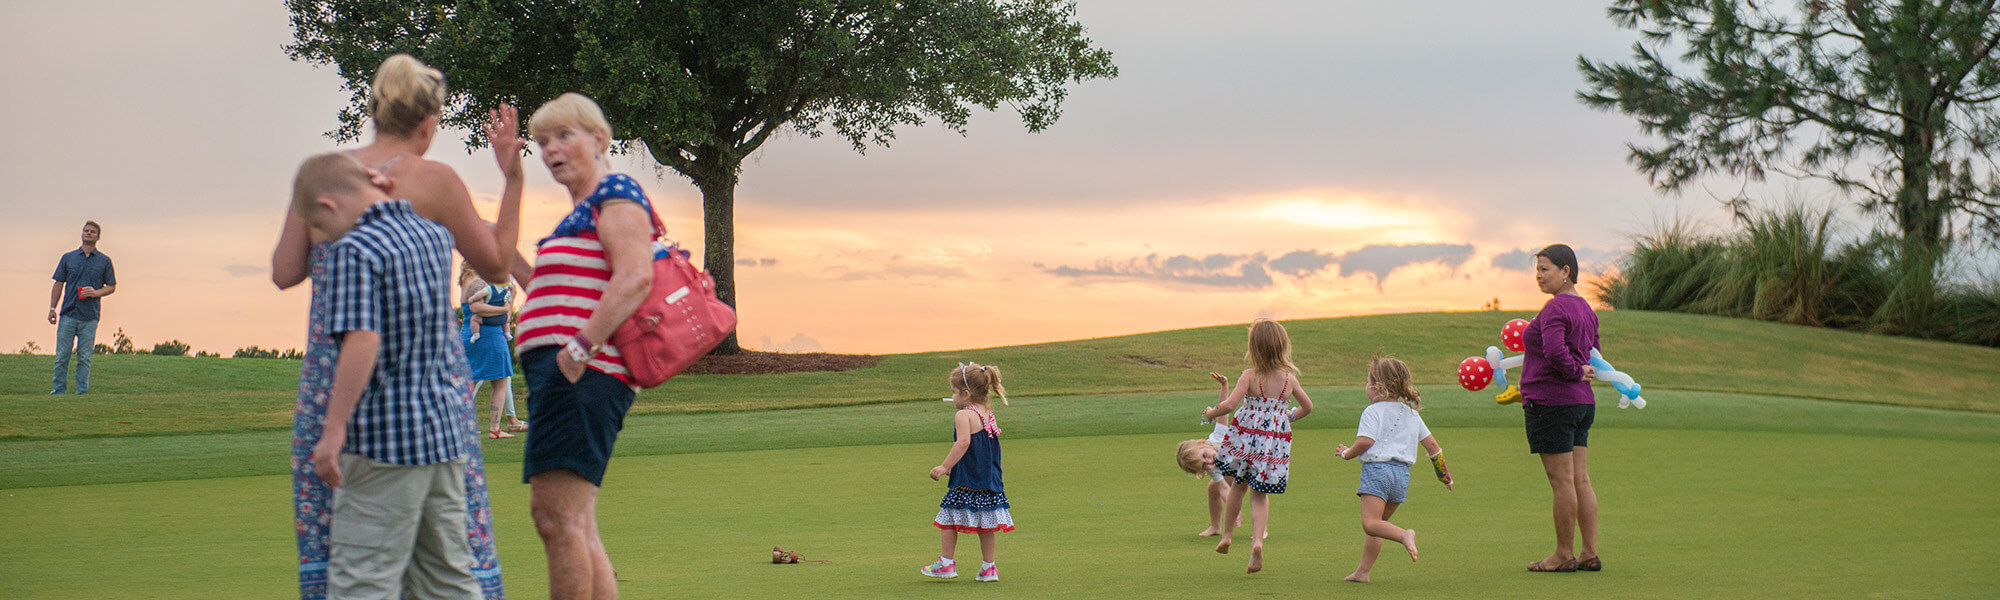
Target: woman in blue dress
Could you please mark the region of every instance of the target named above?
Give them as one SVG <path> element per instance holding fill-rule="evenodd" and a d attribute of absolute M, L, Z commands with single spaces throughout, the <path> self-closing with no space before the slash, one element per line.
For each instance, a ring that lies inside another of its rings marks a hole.
<path fill-rule="evenodd" d="M 489 438 L 500 439 L 516 437 L 508 431 L 525 431 L 528 425 L 517 418 L 511 384 L 513 376 L 513 358 L 509 343 L 508 323 L 513 302 L 512 287 L 491 285 L 477 276 L 469 265 L 461 269 L 460 279 L 462 303 L 460 309 L 460 336 L 469 363 L 471 382 L 471 397 L 477 398 L 480 385 L 484 383 L 490 386 L 490 419 L 487 429 Z M 500 423 L 503 406 L 509 422 L 504 431 Z"/>

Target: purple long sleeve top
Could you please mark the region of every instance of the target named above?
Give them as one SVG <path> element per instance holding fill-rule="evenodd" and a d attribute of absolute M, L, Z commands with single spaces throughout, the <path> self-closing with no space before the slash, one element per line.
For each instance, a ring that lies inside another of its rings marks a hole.
<path fill-rule="evenodd" d="M 1579 296 L 1560 293 L 1548 301 L 1524 332 L 1523 373 L 1520 386 L 1522 395 L 1535 405 L 1551 406 L 1558 405 L 1594 404 L 1594 395 L 1588 381 L 1582 380 L 1583 368 L 1589 364 L 1589 349 L 1599 348 L 1598 321 L 1588 302 Z"/>

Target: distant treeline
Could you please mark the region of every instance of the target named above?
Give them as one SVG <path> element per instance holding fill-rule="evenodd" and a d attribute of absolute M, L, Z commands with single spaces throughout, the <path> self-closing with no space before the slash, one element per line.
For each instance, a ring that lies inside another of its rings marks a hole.
<path fill-rule="evenodd" d="M 165 356 L 189 356 L 192 346 L 176 339 L 156 344 L 149 350 L 140 350 L 130 337 L 121 328 L 112 333 L 112 344 L 96 343 L 93 350 L 94 354 L 124 355 L 147 354 Z M 303 360 L 303 353 L 295 349 L 265 349 L 254 345 L 234 350 L 231 358 L 257 358 Z M 41 354 L 42 348 L 34 341 L 28 341 L 15 353 L 19 355 Z M 206 351 L 197 351 L 192 356 L 202 358 L 220 358 L 219 354 Z"/>

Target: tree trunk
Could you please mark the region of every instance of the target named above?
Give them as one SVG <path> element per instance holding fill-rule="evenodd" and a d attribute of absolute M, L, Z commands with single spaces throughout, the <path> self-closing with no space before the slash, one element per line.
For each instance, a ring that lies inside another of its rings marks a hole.
<path fill-rule="evenodd" d="M 696 163 L 702 175 L 691 178 L 702 192 L 704 213 L 704 268 L 715 280 L 719 299 L 732 307 L 737 306 L 734 276 L 733 225 L 734 188 L 738 180 L 737 169 L 738 164 L 730 161 L 710 161 L 706 155 Z M 733 331 L 711 354 L 732 355 L 743 353 L 736 335 Z"/>

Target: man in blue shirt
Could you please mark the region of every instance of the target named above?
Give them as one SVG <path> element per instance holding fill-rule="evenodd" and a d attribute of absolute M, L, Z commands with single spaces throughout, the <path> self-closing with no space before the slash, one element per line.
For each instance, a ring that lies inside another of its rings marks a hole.
<path fill-rule="evenodd" d="M 87 220 L 82 231 L 80 248 L 61 257 L 54 273 L 49 316 L 50 324 L 58 326 L 52 395 L 64 394 L 67 386 L 69 361 L 73 348 L 76 358 L 76 394 L 87 394 L 89 386 L 89 372 L 95 343 L 94 338 L 100 314 L 100 299 L 115 292 L 116 280 L 111 259 L 95 248 L 102 232 L 99 223 Z"/>

